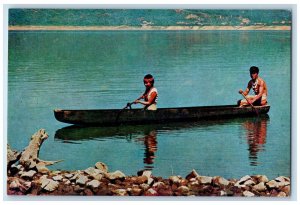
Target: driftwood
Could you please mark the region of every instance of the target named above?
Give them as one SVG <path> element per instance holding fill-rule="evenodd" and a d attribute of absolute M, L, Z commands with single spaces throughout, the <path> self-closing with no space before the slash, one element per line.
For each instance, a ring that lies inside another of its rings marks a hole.
<path fill-rule="evenodd" d="M 7 143 L 7 166 L 8 170 L 10 169 L 11 165 L 18 161 L 20 159 L 21 155 L 22 154 L 16 151 L 11 149 L 9 145 Z"/>
<path fill-rule="evenodd" d="M 39 151 L 42 144 L 48 137 L 48 135 L 45 131 L 44 129 L 39 129 L 33 136 L 32 134 L 31 140 L 29 144 L 21 154 L 21 156 L 19 162 L 25 169 L 33 169 L 35 168 L 40 172 L 44 173 L 50 171 L 45 167 L 48 166 L 61 161 L 62 160 L 56 161 L 45 161 L 38 158 L 39 156 Z"/>

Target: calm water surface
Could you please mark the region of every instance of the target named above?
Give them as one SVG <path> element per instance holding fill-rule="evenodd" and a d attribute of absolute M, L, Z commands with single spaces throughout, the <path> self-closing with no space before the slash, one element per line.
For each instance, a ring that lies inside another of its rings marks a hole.
<path fill-rule="evenodd" d="M 9 32 L 8 104 L 8 142 L 14 149 L 23 150 L 28 144 L 31 135 L 41 128 L 45 128 L 50 137 L 44 143 L 40 152 L 40 158 L 47 160 L 55 160 L 64 159 L 64 161 L 48 168 L 74 170 L 87 168 L 99 161 L 106 163 L 111 171 L 120 170 L 129 175 L 133 175 L 139 170 L 147 168 L 152 170 L 153 174 L 165 177 L 173 174 L 185 176 L 194 168 L 200 174 L 213 176 L 218 175 L 230 178 L 238 178 L 247 174 L 264 174 L 271 178 L 281 175 L 290 176 L 290 79 L 291 45 L 290 32 L 280 31 L 163 31 L 43 32 Z M 126 103 L 135 99 L 145 90 L 142 81 L 144 74 L 150 73 L 155 76 L 155 84 L 159 92 L 159 107 L 195 106 L 235 104 L 240 97 L 237 91 L 246 87 L 249 77 L 248 68 L 253 65 L 260 66 L 260 76 L 266 80 L 269 90 L 268 100 L 271 106 L 269 117 L 235 119 L 187 123 L 141 126 L 127 126 L 116 128 L 86 128 L 70 127 L 66 124 L 56 121 L 52 113 L 55 108 L 70 109 L 123 108 Z"/>

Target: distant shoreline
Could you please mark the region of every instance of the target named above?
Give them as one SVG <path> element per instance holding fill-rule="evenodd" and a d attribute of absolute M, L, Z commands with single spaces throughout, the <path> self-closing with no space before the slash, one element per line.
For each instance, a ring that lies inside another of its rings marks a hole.
<path fill-rule="evenodd" d="M 256 25 L 253 26 L 9 26 L 8 30 L 11 31 L 102 31 L 109 30 L 113 31 L 122 30 L 145 31 L 150 30 L 158 30 L 175 31 L 184 30 L 188 31 L 209 30 L 281 30 L 290 31 L 292 26 L 272 26 Z"/>

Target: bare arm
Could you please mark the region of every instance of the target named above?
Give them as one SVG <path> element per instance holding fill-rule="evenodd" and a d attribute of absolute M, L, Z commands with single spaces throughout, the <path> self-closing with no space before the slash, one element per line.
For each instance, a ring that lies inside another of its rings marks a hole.
<path fill-rule="evenodd" d="M 145 105 L 149 105 L 153 104 L 154 101 L 157 95 L 157 93 L 156 92 L 152 92 L 147 102 L 144 101 L 140 101 L 138 98 L 135 102 L 135 103 L 139 103 Z"/>
<path fill-rule="evenodd" d="M 239 91 L 239 93 L 244 95 L 247 96 L 252 86 L 251 81 L 249 81 L 247 87 L 245 91 L 244 92 L 241 88 Z"/>

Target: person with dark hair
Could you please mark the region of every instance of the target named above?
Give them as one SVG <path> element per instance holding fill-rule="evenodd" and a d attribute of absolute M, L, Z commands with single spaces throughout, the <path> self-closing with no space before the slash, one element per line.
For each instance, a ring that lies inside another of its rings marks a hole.
<path fill-rule="evenodd" d="M 258 76 L 259 70 L 259 68 L 255 66 L 251 66 L 249 71 L 250 73 L 251 80 L 248 83 L 248 85 L 245 91 L 244 91 L 240 89 L 239 92 L 239 93 L 244 95 L 247 99 L 248 100 L 244 99 L 239 101 L 239 105 L 240 107 L 247 106 L 251 104 L 255 106 L 262 106 L 267 104 L 267 86 L 265 82 L 262 78 Z M 252 88 L 255 95 L 248 95 Z"/>
<path fill-rule="evenodd" d="M 149 110 L 157 110 L 157 104 L 158 92 L 156 88 L 154 86 L 154 79 L 152 75 L 151 74 L 147 74 L 144 78 L 144 80 L 143 81 L 146 88 L 144 93 L 137 99 L 134 101 L 134 105 L 135 104 L 139 103 L 144 105 L 144 109 Z M 144 99 L 144 101 L 139 101 L 142 99 Z"/>

